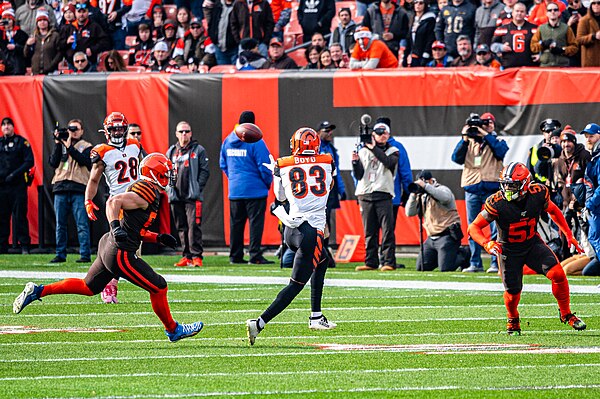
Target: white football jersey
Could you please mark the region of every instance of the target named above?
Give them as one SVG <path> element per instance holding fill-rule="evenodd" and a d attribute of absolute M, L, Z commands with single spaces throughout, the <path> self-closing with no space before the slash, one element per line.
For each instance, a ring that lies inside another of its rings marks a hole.
<path fill-rule="evenodd" d="M 139 175 L 138 171 L 141 148 L 139 141 L 133 138 L 129 138 L 123 148 L 117 148 L 108 144 L 101 144 L 97 145 L 93 148 L 91 153 L 92 163 L 103 161 L 105 168 L 103 173 L 109 188 L 110 196 L 125 192 L 127 187 L 139 179 Z"/>
<path fill-rule="evenodd" d="M 289 217 L 305 220 L 314 228 L 324 231 L 326 223 L 326 216 L 325 212 L 328 196 L 332 186 L 334 171 L 333 160 L 330 154 L 321 154 L 312 156 L 290 156 L 277 159 L 277 164 L 286 198 L 290 204 Z"/>

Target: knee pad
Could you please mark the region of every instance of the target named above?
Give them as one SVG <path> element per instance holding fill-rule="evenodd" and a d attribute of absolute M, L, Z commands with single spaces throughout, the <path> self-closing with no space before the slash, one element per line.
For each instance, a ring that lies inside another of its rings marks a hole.
<path fill-rule="evenodd" d="M 566 274 L 565 275 L 563 268 L 559 265 L 561 264 L 557 264 L 549 270 L 546 276 L 550 280 L 555 283 L 561 283 L 567 281 Z"/>

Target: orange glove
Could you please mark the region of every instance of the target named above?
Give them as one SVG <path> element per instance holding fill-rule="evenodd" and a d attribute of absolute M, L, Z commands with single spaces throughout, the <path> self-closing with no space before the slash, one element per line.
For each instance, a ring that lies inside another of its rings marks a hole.
<path fill-rule="evenodd" d="M 88 217 L 91 220 L 96 222 L 97 218 L 94 213 L 95 210 L 99 210 L 99 208 L 95 205 L 91 199 L 89 199 L 85 201 L 85 206 Z"/>
<path fill-rule="evenodd" d="M 491 255 L 498 256 L 502 254 L 502 248 L 500 244 L 495 241 L 491 240 L 484 244 L 484 246 L 483 246 L 487 253 Z"/>
<path fill-rule="evenodd" d="M 567 239 L 570 245 L 573 245 L 579 254 L 583 254 L 584 252 L 583 248 L 580 245 L 576 239 L 572 236 L 570 237 L 567 238 Z"/>

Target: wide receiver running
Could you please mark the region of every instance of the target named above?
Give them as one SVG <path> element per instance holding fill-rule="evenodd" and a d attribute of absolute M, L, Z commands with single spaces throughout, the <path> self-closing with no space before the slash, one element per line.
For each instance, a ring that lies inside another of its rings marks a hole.
<path fill-rule="evenodd" d="M 140 165 L 141 180 L 133 184 L 124 192 L 111 197 L 107 202 L 106 215 L 111 227 L 111 232 L 105 234 L 99 241 L 98 256 L 91 266 L 84 279 L 71 278 L 46 285 L 38 285 L 32 282 L 27 283 L 23 291 L 13 302 L 13 313 L 19 313 L 32 302 L 48 295 L 65 294 L 75 294 L 89 296 L 98 295 L 112 278 L 122 277 L 149 292 L 153 310 L 165 326 L 165 333 L 171 342 L 196 335 L 203 328 L 203 323 L 180 324 L 172 318 L 167 297 L 168 288 L 165 279 L 154 271 L 145 261 L 135 254 L 142 240 L 148 242 L 157 242 L 170 247 L 176 247 L 176 238 L 168 234 L 156 234 L 147 230 L 154 220 L 159 208 L 160 192 L 175 181 L 173 164 L 163 154 L 153 153 L 143 159 Z M 123 216 L 119 219 L 121 212 Z"/>
<path fill-rule="evenodd" d="M 289 284 L 281 290 L 277 297 L 258 319 L 251 319 L 246 322 L 249 343 L 253 345 L 257 336 L 267 323 L 283 311 L 301 291 L 310 278 L 311 282 L 311 315 L 309 319 L 309 328 L 323 330 L 336 328 L 336 324 L 328 321 L 321 311 L 321 304 L 324 279 L 327 268 L 332 260 L 323 248 L 324 234 L 326 219 L 325 211 L 328 196 L 332 186 L 335 169 L 333 160 L 330 154 L 319 154 L 320 140 L 316 131 L 307 127 L 296 130 L 290 141 L 292 156 L 280 158 L 276 161 L 271 157 L 272 164 L 263 164 L 274 173 L 274 190 L 276 198 L 279 202 L 289 201 L 290 207 L 289 215 L 281 204 L 272 211 L 286 227 L 284 234 L 285 242 L 295 253 L 291 278 Z"/>
<path fill-rule="evenodd" d="M 109 187 L 109 193 L 111 197 L 124 192 L 130 185 L 138 180 L 138 168 L 139 162 L 142 158 L 142 152 L 141 145 L 136 138 L 127 138 L 127 134 L 129 125 L 124 115 L 119 112 L 112 112 L 104 120 L 103 127 L 107 143 L 99 144 L 94 147 L 91 152 L 92 168 L 85 194 L 85 205 L 88 218 L 93 221 L 98 220 L 94 212 L 100 208 L 92 201 L 96 194 L 101 177 L 104 173 L 106 182 Z M 117 303 L 117 280 L 115 279 L 109 282 L 101 293 L 102 300 L 106 303 Z"/>
<path fill-rule="evenodd" d="M 552 250 L 546 245 L 537 232 L 537 226 L 540 215 L 545 210 L 559 227 L 569 243 L 582 253 L 582 249 L 570 230 L 564 217 L 558 207 L 550 201 L 548 188 L 543 184 L 531 184 L 531 173 L 523 163 L 513 162 L 503 168 L 500 178 L 501 190 L 487 199 L 483 210 L 468 228 L 469 235 L 490 254 L 498 257 L 501 274 L 505 290 L 504 301 L 508 316 L 507 327 L 507 334 L 520 334 L 521 330 L 518 306 L 523 285 L 523 266 L 526 265 L 538 273 L 543 274 L 552 281 L 552 292 L 558 303 L 561 322 L 567 323 L 576 330 L 585 330 L 586 324 L 571 312 L 569 285 L 564 271 Z M 489 241 L 481 230 L 494 221 L 498 224 L 498 241 Z"/>

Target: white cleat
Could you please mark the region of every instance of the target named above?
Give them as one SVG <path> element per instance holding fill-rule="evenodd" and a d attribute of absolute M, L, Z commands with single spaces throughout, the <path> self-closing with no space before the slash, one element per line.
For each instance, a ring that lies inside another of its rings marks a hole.
<path fill-rule="evenodd" d="M 323 315 L 322 315 L 318 317 L 309 317 L 309 328 L 315 330 L 329 330 L 333 329 L 337 327 L 337 324 L 327 320 L 327 318 Z"/>
<path fill-rule="evenodd" d="M 255 339 L 262 329 L 259 328 L 257 319 L 248 319 L 246 322 L 247 331 L 247 335 L 249 340 L 250 345 L 254 345 Z"/>

